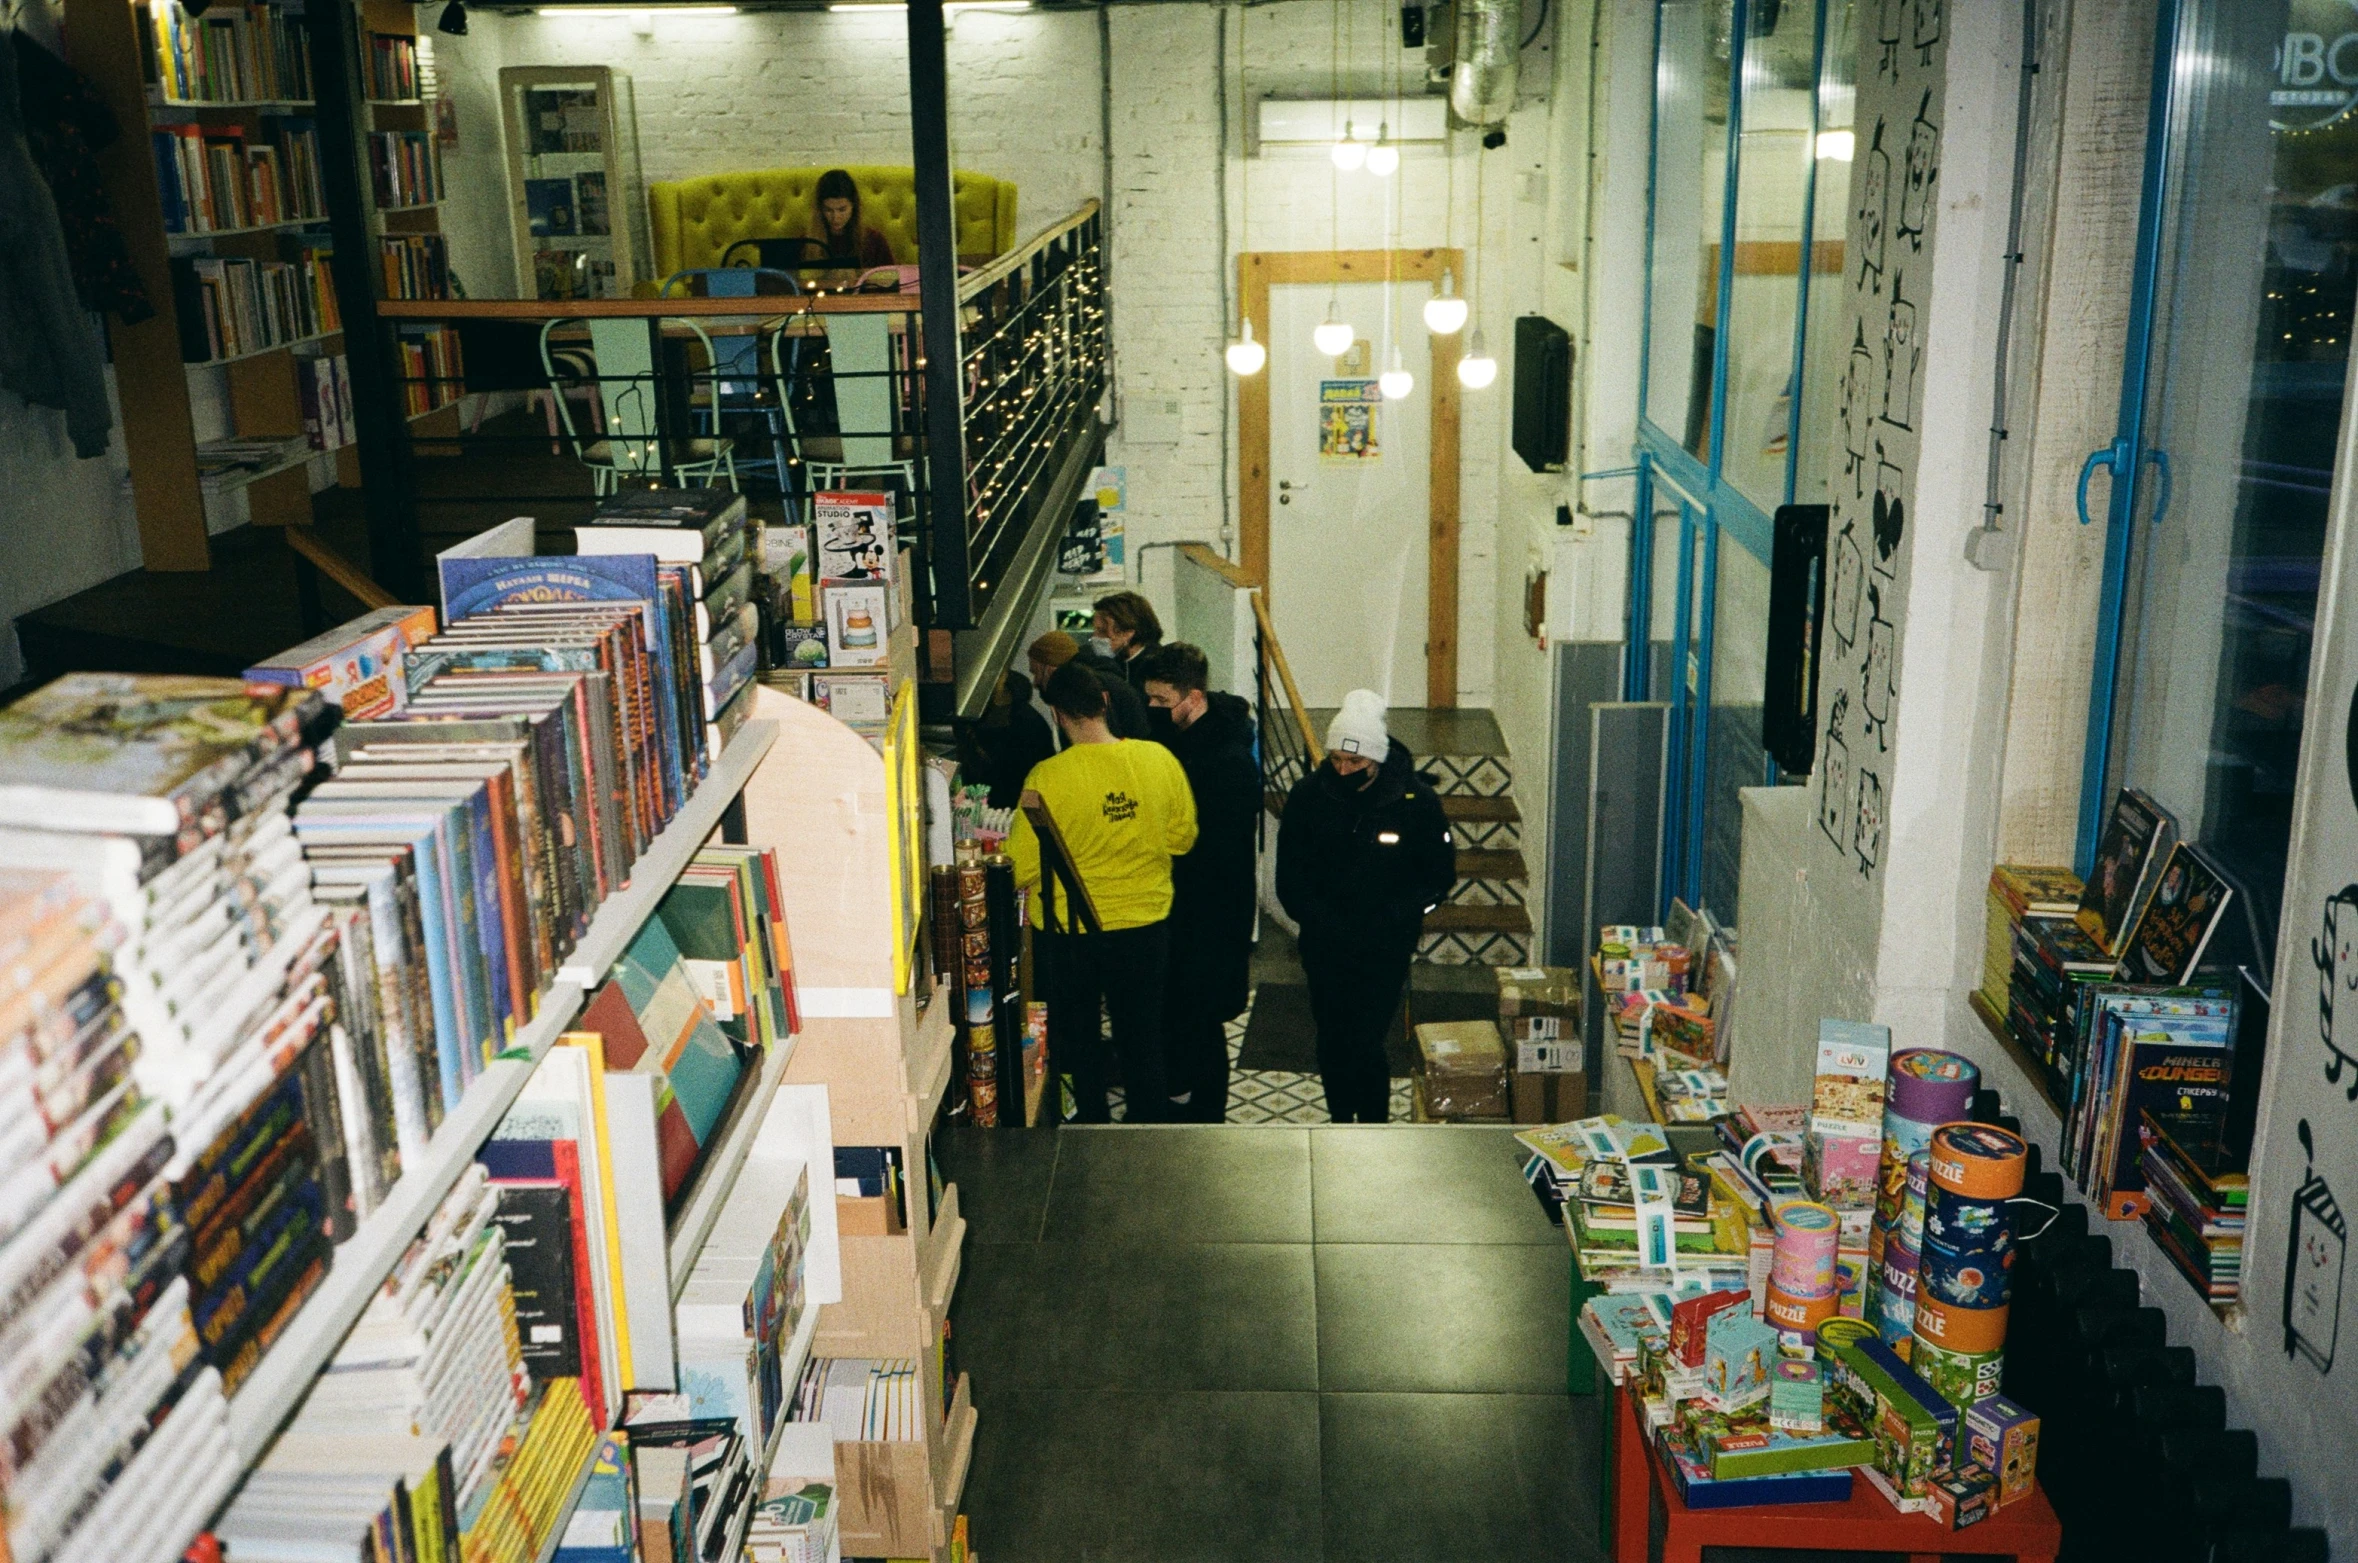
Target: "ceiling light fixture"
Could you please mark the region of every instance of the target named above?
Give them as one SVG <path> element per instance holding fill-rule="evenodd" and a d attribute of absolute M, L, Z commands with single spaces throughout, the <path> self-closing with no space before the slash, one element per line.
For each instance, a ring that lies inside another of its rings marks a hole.
<path fill-rule="evenodd" d="M 1454 292 L 1454 273 L 1445 267 L 1439 291 L 1423 304 L 1423 318 L 1430 332 L 1442 335 L 1454 334 L 1463 328 L 1468 317 L 1469 307 L 1468 301 Z"/>
<path fill-rule="evenodd" d="M 667 18 L 680 17 L 705 17 L 738 14 L 740 7 L 733 5 L 592 6 L 566 5 L 537 8 L 536 15 L 547 18 L 663 16 Z"/>
<path fill-rule="evenodd" d="M 1815 137 L 1814 154 L 1817 159 L 1847 162 L 1853 161 L 1855 153 L 1855 134 L 1852 130 L 1844 129 L 1821 132 Z"/>
<path fill-rule="evenodd" d="M 1399 148 L 1388 140 L 1388 123 L 1380 126 L 1378 139 L 1365 155 L 1365 166 L 1368 172 L 1378 177 L 1390 177 L 1397 169 L 1400 162 Z"/>
<path fill-rule="evenodd" d="M 1390 366 L 1379 378 L 1379 387 L 1383 396 L 1389 400 L 1401 400 L 1410 395 L 1414 387 L 1413 375 L 1404 367 L 1399 347 L 1395 345 L 1392 351 Z"/>
<path fill-rule="evenodd" d="M 1458 361 L 1457 374 L 1462 385 L 1471 390 L 1483 390 L 1493 384 L 1498 374 L 1498 362 L 1487 354 L 1481 329 L 1477 328 L 1471 336 L 1466 354 Z"/>
<path fill-rule="evenodd" d="M 1266 347 L 1255 340 L 1251 321 L 1248 315 L 1243 321 L 1241 338 L 1227 346 L 1224 354 L 1227 368 L 1239 377 L 1249 377 L 1257 373 L 1264 367 L 1267 357 Z"/>
<path fill-rule="evenodd" d="M 1367 145 L 1356 138 L 1354 125 L 1347 119 L 1342 134 L 1331 149 L 1331 157 L 1336 167 L 1344 171 L 1356 171 L 1365 164 L 1367 157 Z"/>
<path fill-rule="evenodd" d="M 437 32 L 455 36 L 465 36 L 468 31 L 468 17 L 464 0 L 450 0 L 439 15 L 436 25 Z"/>
<path fill-rule="evenodd" d="M 1339 298 L 1331 296 L 1325 320 L 1313 330 L 1313 340 L 1318 349 L 1329 357 L 1339 357 L 1351 350 L 1356 338 L 1355 328 L 1339 317 Z"/>

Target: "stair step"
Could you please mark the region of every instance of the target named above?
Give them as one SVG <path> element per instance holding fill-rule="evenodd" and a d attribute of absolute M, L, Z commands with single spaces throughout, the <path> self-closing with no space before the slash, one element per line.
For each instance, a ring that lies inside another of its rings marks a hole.
<path fill-rule="evenodd" d="M 1422 923 L 1425 933 L 1492 933 L 1529 934 L 1532 928 L 1527 909 L 1517 903 L 1500 905 L 1444 903 L 1427 912 Z"/>
<path fill-rule="evenodd" d="M 1486 796 L 1463 794 L 1441 794 L 1440 799 L 1445 817 L 1452 820 L 1520 822 L 1522 815 L 1511 796 Z"/>
<path fill-rule="evenodd" d="M 1516 850 L 1461 848 L 1455 854 L 1456 871 L 1459 879 L 1524 880 L 1528 875 L 1522 854 Z"/>

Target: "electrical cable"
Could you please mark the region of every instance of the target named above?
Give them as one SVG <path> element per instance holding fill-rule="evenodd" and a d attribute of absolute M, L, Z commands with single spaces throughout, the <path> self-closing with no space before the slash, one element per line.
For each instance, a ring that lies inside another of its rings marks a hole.
<path fill-rule="evenodd" d="M 1517 51 L 1528 48 L 1537 37 L 1546 24 L 1550 9 L 1550 0 L 1540 0 L 1538 16 L 1529 33 L 1523 37 Z"/>

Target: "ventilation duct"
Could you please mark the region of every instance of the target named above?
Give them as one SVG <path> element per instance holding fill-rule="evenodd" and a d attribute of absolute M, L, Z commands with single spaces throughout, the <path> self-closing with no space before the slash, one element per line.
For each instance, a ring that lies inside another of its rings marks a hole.
<path fill-rule="evenodd" d="M 1521 0 L 1454 0 L 1454 46 L 1449 85 L 1449 105 L 1459 120 L 1471 126 L 1486 127 L 1504 121 L 1515 102 L 1522 31 Z"/>

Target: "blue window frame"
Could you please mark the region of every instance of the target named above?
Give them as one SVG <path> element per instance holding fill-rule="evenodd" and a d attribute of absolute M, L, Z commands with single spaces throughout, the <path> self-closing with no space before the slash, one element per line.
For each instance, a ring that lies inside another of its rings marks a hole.
<path fill-rule="evenodd" d="M 1646 252 L 1645 350 L 1640 372 L 1637 498 L 1631 541 L 1624 698 L 1666 701 L 1671 711 L 1663 812 L 1663 903 L 1675 896 L 1735 920 L 1741 788 L 1778 780 L 1759 743 L 1760 669 L 1773 507 L 1823 487 L 1823 474 L 1798 475 L 1826 444 L 1814 425 L 1828 416 L 1811 371 L 1831 334 L 1812 330 L 1812 294 L 1839 277 L 1848 185 L 1848 139 L 1821 133 L 1849 125 L 1853 0 L 1658 0 Z M 1675 516 L 1675 560 L 1666 556 L 1652 518 Z"/>

